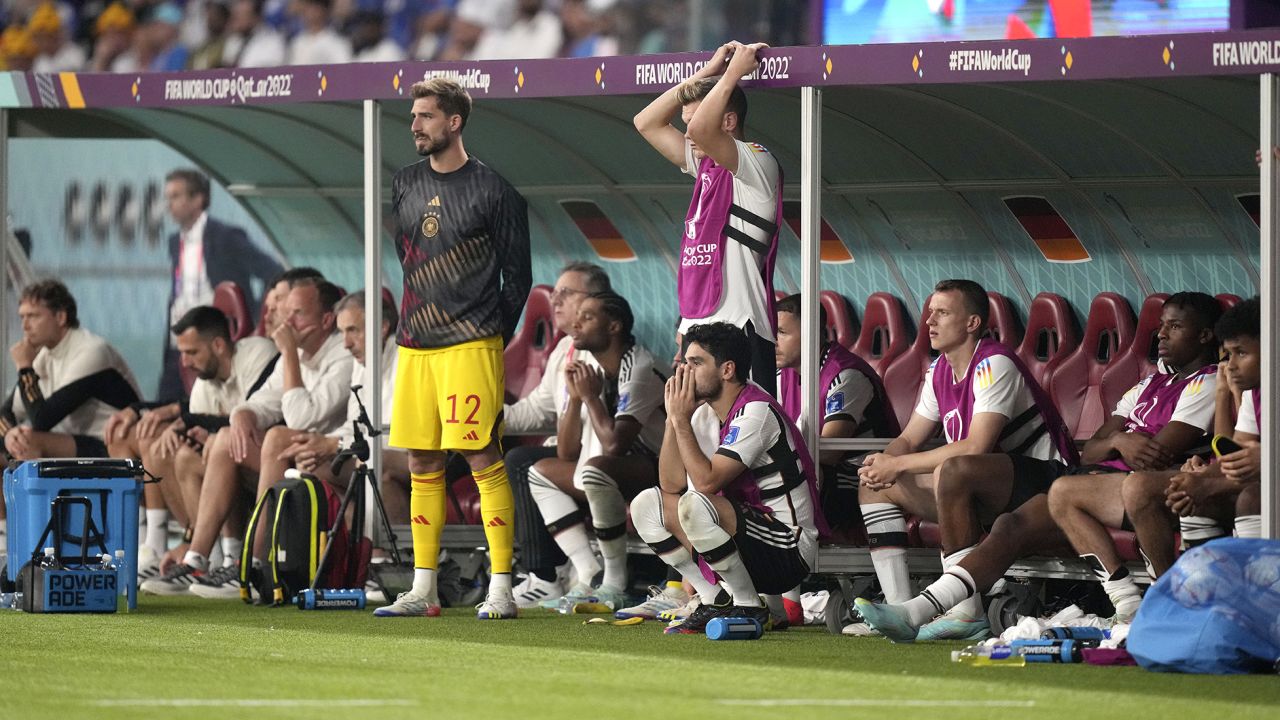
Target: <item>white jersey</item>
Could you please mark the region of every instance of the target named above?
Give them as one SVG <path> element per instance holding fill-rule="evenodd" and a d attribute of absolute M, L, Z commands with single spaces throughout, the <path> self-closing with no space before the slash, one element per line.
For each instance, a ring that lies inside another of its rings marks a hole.
<path fill-rule="evenodd" d="M 190 413 L 204 415 L 229 416 L 234 407 L 248 399 L 252 392 L 265 383 L 264 372 L 279 355 L 275 343 L 264 337 L 245 337 L 236 343 L 231 374 L 225 381 L 197 379 L 193 385 L 188 406 Z"/>
<path fill-rule="evenodd" d="M 47 402 L 60 390 L 79 380 L 102 373 L 118 373 L 137 396 L 141 397 L 136 380 L 119 352 L 104 339 L 82 328 L 71 328 L 54 348 L 42 347 L 34 358 L 32 369 L 37 377 L 41 393 Z M 50 428 L 50 432 L 101 438 L 107 421 L 118 408 L 111 405 L 96 397 L 89 397 Z M 20 389 L 15 389 L 13 400 L 13 414 L 19 424 L 30 425 L 30 411 L 26 406 Z"/>
<path fill-rule="evenodd" d="M 614 418 L 630 417 L 642 426 L 632 451 L 647 454 L 656 458 L 662 443 L 665 422 L 664 397 L 664 380 L 657 371 L 652 354 L 640 345 L 634 345 L 622 356 L 616 388 L 606 379 L 602 396 L 607 408 L 612 407 Z M 581 410 L 582 425 L 581 448 L 574 475 L 575 487 L 581 487 L 581 473 L 585 469 L 587 460 L 604 454 L 604 447 L 597 435 L 585 405 Z"/>
<path fill-rule="evenodd" d="M 818 546 L 818 534 L 815 522 L 815 513 L 801 458 L 794 444 L 798 435 L 787 431 L 791 422 L 766 402 L 756 401 L 746 403 L 735 416 L 725 419 L 729 426 L 720 443 L 721 425 L 709 403 L 702 405 L 695 411 L 692 421 L 696 434 L 714 422 L 716 428 L 714 453 L 741 462 L 751 473 L 762 495 L 762 501 L 777 520 L 793 528 L 798 535 L 798 546 L 802 557 L 813 567 Z"/>
<path fill-rule="evenodd" d="M 538 384 L 530 393 L 513 404 L 504 406 L 504 424 L 507 432 L 532 434 L 545 433 L 551 435 L 544 445 L 553 447 L 556 443 L 555 431 L 558 419 L 564 412 L 568 402 L 568 393 L 564 371 L 565 367 L 571 362 L 577 361 L 598 369 L 598 364 L 590 353 L 576 351 L 571 337 L 565 334 L 557 344 L 549 357 L 541 379 Z"/>
<path fill-rule="evenodd" d="M 992 354 L 980 361 L 975 369 L 973 359 L 960 377 L 962 382 L 972 370 L 975 374 L 972 389 L 972 418 L 981 413 L 998 413 L 1010 421 L 1000 436 L 997 446 L 1000 452 L 1010 452 L 1019 447 L 1035 433 L 1040 433 L 1040 438 L 1018 454 L 1035 459 L 1063 461 L 1053 439 L 1052 433 L 1042 431 L 1044 415 L 1037 413 L 1032 415 L 1027 412 L 1038 406 L 1035 398 L 1021 373 L 1009 358 L 998 354 Z M 948 444 L 955 441 L 950 424 L 941 417 L 933 382 L 934 373 L 939 364 L 936 359 L 926 373 L 915 413 L 929 420 L 942 423 Z M 1018 427 L 1012 427 L 1012 422 L 1025 417 L 1025 421 Z"/>
<path fill-rule="evenodd" d="M 1258 419 L 1258 398 L 1260 394 L 1260 389 L 1247 390 L 1242 394 L 1241 405 L 1238 411 L 1235 427 L 1235 432 L 1257 436 L 1261 435 Z"/>
<path fill-rule="evenodd" d="M 303 387 L 283 390 L 284 361 L 280 360 L 266 383 L 252 398 L 234 408 L 233 412 L 244 409 L 253 413 L 259 430 L 283 422 L 291 429 L 322 433 L 327 433 L 337 429 L 345 419 L 353 357 L 343 346 L 341 334 L 333 333 L 325 341 L 315 354 L 309 357 L 302 357 L 302 351 L 298 350 Z"/>
<path fill-rule="evenodd" d="M 693 325 L 724 321 L 741 328 L 751 321 L 756 336 L 774 342 L 773 325 L 776 319 L 770 316 L 767 294 L 774 291 L 763 286 L 762 275 L 765 257 L 740 242 L 726 242 L 723 252 L 723 288 L 719 307 L 709 317 L 681 320 L 678 330 L 683 336 Z M 735 140 L 738 153 L 738 167 L 733 179 L 733 203 L 760 217 L 772 219 L 777 215 L 778 196 L 781 186 L 781 170 L 778 162 L 764 146 Z M 731 214 L 729 225 L 753 237 L 762 234 L 763 230 Z M 697 178 L 699 164 L 694 157 L 692 147 L 686 140 L 686 164 L 683 172 Z M 770 237 L 763 237 L 760 242 L 769 243 Z"/>

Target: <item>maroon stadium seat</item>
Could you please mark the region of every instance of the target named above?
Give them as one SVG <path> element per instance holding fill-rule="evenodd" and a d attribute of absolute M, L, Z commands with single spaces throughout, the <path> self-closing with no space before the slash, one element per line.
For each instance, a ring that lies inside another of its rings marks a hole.
<path fill-rule="evenodd" d="M 997 292 L 988 292 L 989 304 L 989 310 L 988 327 L 986 335 L 1011 348 L 1016 348 L 1022 339 L 1022 329 L 1011 304 L 1007 298 Z"/>
<path fill-rule="evenodd" d="M 850 304 L 844 296 L 834 291 L 825 290 L 820 293 L 820 302 L 822 307 L 826 312 L 827 321 L 826 336 L 829 341 L 833 340 L 846 348 L 852 349 L 858 338 L 858 326 L 854 313 Z"/>
<path fill-rule="evenodd" d="M 477 486 L 472 475 L 468 474 L 458 478 L 450 484 L 448 489 L 450 496 L 447 503 L 446 523 L 451 524 L 466 524 L 473 525 L 482 524 L 480 506 L 480 499 Z M 462 513 L 461 517 L 457 514 L 460 507 Z"/>
<path fill-rule="evenodd" d="M 1069 430 L 1076 439 L 1087 439 L 1106 421 L 1120 396 L 1104 394 L 1102 380 L 1104 374 L 1118 357 L 1121 351 L 1133 342 L 1135 327 L 1134 315 L 1128 301 L 1117 293 L 1105 292 L 1095 297 L 1091 304 L 1081 344 L 1072 354 L 1059 365 L 1052 378 L 1050 392 Z"/>
<path fill-rule="evenodd" d="M 1021 344 L 1017 349 L 1017 354 L 1043 388 L 1049 388 L 1052 377 L 1057 368 L 1077 347 L 1078 341 L 1071 310 L 1065 299 L 1055 294 L 1041 292 L 1033 299 L 1029 309 L 1026 331 Z"/>
<path fill-rule="evenodd" d="M 876 292 L 868 297 L 863 314 L 863 319 L 858 339 L 851 350 L 866 361 L 883 377 L 888 366 L 907 349 L 910 342 L 909 329 L 902 302 L 895 296 L 882 292 Z"/>
<path fill-rule="evenodd" d="M 552 287 L 541 283 L 530 290 L 524 313 L 524 321 L 504 351 L 505 377 L 505 389 L 512 398 L 521 398 L 535 387 L 541 378 L 549 356 L 562 335 L 555 330 L 551 297 Z"/>
<path fill-rule="evenodd" d="M 1215 298 L 1219 303 L 1224 313 L 1225 312 L 1241 302 L 1242 298 L 1237 295 L 1229 293 L 1222 293 L 1215 296 Z"/>
<path fill-rule="evenodd" d="M 250 319 L 246 298 L 241 288 L 234 281 L 225 281 L 218 284 L 214 289 L 212 305 L 225 314 L 229 321 L 231 337 L 234 342 L 250 335 L 254 329 Z"/>
<path fill-rule="evenodd" d="M 910 347 L 881 372 L 888 397 L 898 417 L 900 427 L 906 426 L 917 402 L 924 377 L 934 357 L 925 323 L 927 319 L 929 298 L 926 298 L 917 333 L 914 341 Z"/>
<path fill-rule="evenodd" d="M 1155 371 L 1158 352 L 1158 334 L 1163 306 L 1169 295 L 1165 293 L 1155 293 L 1145 299 L 1138 314 L 1134 339 L 1105 372 L 1102 381 L 1104 399 L 1114 397 L 1116 401 L 1140 380 Z"/>

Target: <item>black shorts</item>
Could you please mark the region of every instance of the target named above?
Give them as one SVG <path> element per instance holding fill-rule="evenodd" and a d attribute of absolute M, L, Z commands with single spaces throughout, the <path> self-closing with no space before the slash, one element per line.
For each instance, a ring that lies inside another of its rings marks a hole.
<path fill-rule="evenodd" d="M 77 458 L 107 458 L 109 453 L 103 439 L 90 436 L 78 435 L 72 435 L 75 445 L 75 453 Z"/>
<path fill-rule="evenodd" d="M 733 502 L 737 523 L 737 529 L 733 539 L 743 562 L 758 592 L 765 594 L 780 594 L 795 588 L 810 572 L 810 567 L 801 555 L 798 536 L 795 529 L 776 519 L 753 508 Z"/>
<path fill-rule="evenodd" d="M 1009 458 L 1013 465 L 1013 481 L 1009 501 L 1002 513 L 1012 512 L 1039 494 L 1046 494 L 1054 481 L 1068 472 L 1067 465 L 1055 460 L 1042 460 L 1020 455 L 1010 455 Z"/>

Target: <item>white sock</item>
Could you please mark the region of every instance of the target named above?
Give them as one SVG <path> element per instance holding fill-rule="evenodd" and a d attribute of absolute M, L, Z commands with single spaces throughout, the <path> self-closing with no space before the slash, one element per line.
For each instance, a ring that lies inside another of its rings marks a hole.
<path fill-rule="evenodd" d="M 907 535 L 905 517 L 900 507 L 890 503 L 868 503 L 861 506 L 862 512 L 871 550 L 870 554 L 875 571 L 885 597 L 885 602 L 891 604 L 902 604 L 911 598 L 911 582 L 906 557 Z"/>
<path fill-rule="evenodd" d="M 169 512 L 165 509 L 146 509 L 146 531 L 144 544 L 158 555 L 163 555 L 167 550 L 167 523 Z"/>
<path fill-rule="evenodd" d="M 973 592 L 969 597 L 955 604 L 951 610 L 956 614 L 971 619 L 975 619 L 983 615 L 980 593 Z M 964 548 L 953 553 L 942 557 L 942 565 L 944 572 L 948 572 L 959 567 L 961 560 L 974 550 L 978 546 L 974 545 Z M 972 584 L 972 577 L 965 578 Z M 965 570 L 965 576 L 970 575 Z"/>
<path fill-rule="evenodd" d="M 1261 525 L 1262 519 L 1261 515 L 1243 515 L 1235 517 L 1235 536 L 1242 538 L 1261 538 Z"/>
<path fill-rule="evenodd" d="M 0 534 L 7 534 L 7 519 L 0 519 Z"/>
<path fill-rule="evenodd" d="M 722 590 L 719 585 L 706 579 L 689 550 L 681 544 L 667 528 L 664 521 L 661 491 L 655 487 L 641 492 L 631 502 L 631 514 L 632 522 L 640 536 L 664 562 L 681 574 L 694 588 L 703 603 L 714 604 Z"/>
<path fill-rule="evenodd" d="M 220 539 L 220 544 L 223 554 L 223 566 L 226 567 L 239 563 L 243 552 L 244 544 L 243 538 L 231 536 L 222 536 Z"/>
<path fill-rule="evenodd" d="M 625 590 L 628 583 L 627 567 L 626 502 L 615 481 L 600 468 L 589 466 L 582 470 L 582 480 L 583 490 L 587 497 L 596 536 L 603 560 L 604 574 L 601 585 L 620 591 Z"/>
<path fill-rule="evenodd" d="M 914 598 L 903 604 L 902 608 L 907 612 L 909 622 L 916 627 L 924 624 L 937 615 L 944 613 L 974 595 L 975 588 L 972 577 L 964 568 L 957 566 L 948 571 Z"/>
<path fill-rule="evenodd" d="M 710 499 L 701 493 L 689 491 L 678 501 L 681 525 L 690 542 L 708 564 L 720 575 L 732 596 L 735 605 L 759 607 L 761 603 L 753 581 L 732 538 L 719 524 L 718 515 Z"/>
<path fill-rule="evenodd" d="M 589 540 L 583 522 L 585 517 L 575 501 L 535 469 L 530 469 L 528 476 L 530 493 L 546 524 L 549 532 L 574 566 L 581 584 L 590 585 L 596 573 L 600 572 L 600 566 L 590 548 Z"/>
<path fill-rule="evenodd" d="M 202 572 L 208 568 L 208 558 L 202 554 L 194 551 L 189 550 L 185 554 L 182 562 L 187 565 Z"/>
<path fill-rule="evenodd" d="M 1102 586 L 1112 603 L 1116 611 L 1116 618 L 1123 622 L 1129 622 L 1136 612 L 1141 600 L 1141 591 L 1133 579 L 1127 568 L 1122 565 L 1103 579 Z M 1097 570 L 1102 565 L 1098 562 L 1094 568 L 1095 574 L 1102 578 L 1102 574 Z"/>
<path fill-rule="evenodd" d="M 415 568 L 413 581 L 411 591 L 415 596 L 427 598 L 429 601 L 438 602 L 438 596 L 436 580 L 437 571 L 435 569 L 423 568 Z"/>
<path fill-rule="evenodd" d="M 512 573 L 494 573 L 490 575 L 489 589 L 489 593 L 501 592 L 506 593 L 510 593 L 512 586 Z"/>
<path fill-rule="evenodd" d="M 1226 535 L 1226 532 L 1213 517 L 1187 516 L 1179 519 L 1181 535 L 1184 547 L 1188 549 L 1205 543 L 1211 540 Z"/>

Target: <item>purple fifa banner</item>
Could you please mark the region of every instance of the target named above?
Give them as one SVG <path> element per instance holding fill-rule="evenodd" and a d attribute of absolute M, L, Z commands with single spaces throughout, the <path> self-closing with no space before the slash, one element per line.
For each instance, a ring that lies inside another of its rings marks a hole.
<path fill-rule="evenodd" d="M 687 78 L 712 57 L 709 52 L 643 56 L 455 63 L 406 62 L 132 74 L 7 74 L 19 90 L 0 95 L 0 106 L 88 108 L 264 104 L 408 98 L 410 85 L 428 76 L 456 77 L 477 100 L 639 94 L 653 95 Z M 774 48 L 763 52 L 756 76 L 745 83 L 747 87 L 786 88 L 808 86 L 889 85 L 1151 78 L 1214 75 L 1250 75 L 1280 71 L 1280 28 L 1212 33 L 1153 36 Z"/>

